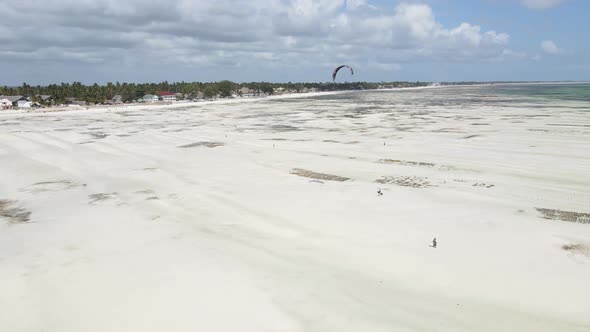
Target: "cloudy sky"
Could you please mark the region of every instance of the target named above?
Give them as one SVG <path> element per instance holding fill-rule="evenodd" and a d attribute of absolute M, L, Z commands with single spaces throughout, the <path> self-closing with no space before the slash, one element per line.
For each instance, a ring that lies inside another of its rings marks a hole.
<path fill-rule="evenodd" d="M 341 63 L 355 67 L 355 75 L 344 80 L 376 81 L 415 80 L 432 81 L 487 80 L 590 80 L 590 24 L 588 19 L 590 0 L 260 0 L 0 0 L 0 85 L 41 84 L 78 81 L 86 83 L 114 81 L 142 82 L 155 81 L 213 81 L 225 79 L 236 81 L 329 81 L 332 68 Z"/>

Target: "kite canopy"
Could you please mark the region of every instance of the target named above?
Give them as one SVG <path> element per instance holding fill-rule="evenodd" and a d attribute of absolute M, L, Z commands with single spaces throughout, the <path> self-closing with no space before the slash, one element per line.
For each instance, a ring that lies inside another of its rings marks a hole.
<path fill-rule="evenodd" d="M 341 65 L 337 67 L 336 67 L 333 72 L 332 75 L 333 81 L 334 81 L 338 72 L 341 68 L 345 67 L 349 69 L 351 73 L 351 75 L 355 75 L 354 74 L 353 68 L 347 65 Z"/>

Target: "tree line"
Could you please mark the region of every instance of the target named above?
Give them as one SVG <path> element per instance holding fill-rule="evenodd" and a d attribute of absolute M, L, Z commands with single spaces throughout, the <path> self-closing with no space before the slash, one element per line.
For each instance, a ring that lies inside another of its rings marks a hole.
<path fill-rule="evenodd" d="M 16 95 L 31 97 L 32 101 L 41 104 L 65 104 L 73 99 L 91 104 L 101 104 L 111 101 L 115 95 L 120 95 L 123 102 L 131 102 L 139 100 L 146 94 L 155 94 L 159 91 L 168 91 L 179 94 L 185 99 L 195 99 L 201 96 L 205 98 L 222 97 L 230 97 L 235 94 L 239 94 L 241 88 L 246 87 L 255 94 L 263 94 L 270 95 L 281 91 L 298 93 L 314 89 L 318 91 L 358 90 L 385 88 L 406 87 L 427 86 L 429 82 L 361 82 L 339 83 L 294 83 L 290 82 L 284 83 L 258 82 L 239 83 L 225 80 L 217 82 L 178 82 L 170 83 L 166 81 L 158 83 L 114 83 L 110 82 L 104 85 L 95 84 L 86 85 L 79 82 L 55 84 L 44 86 L 33 86 L 26 83 L 16 87 L 0 86 L 0 95 Z M 44 101 L 37 96 L 49 94 L 52 98 L 48 101 Z"/>

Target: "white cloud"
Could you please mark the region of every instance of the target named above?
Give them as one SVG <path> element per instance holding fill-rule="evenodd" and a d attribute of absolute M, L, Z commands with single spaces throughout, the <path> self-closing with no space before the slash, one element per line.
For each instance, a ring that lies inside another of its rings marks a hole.
<path fill-rule="evenodd" d="M 541 47 L 544 52 L 548 54 L 554 55 L 559 54 L 563 52 L 563 50 L 558 47 L 553 41 L 549 40 L 546 40 L 541 43 Z"/>
<path fill-rule="evenodd" d="M 507 56 L 519 58 L 524 58 L 528 55 L 524 52 L 520 51 L 516 51 L 508 49 L 504 49 L 502 53 L 503 56 Z"/>
<path fill-rule="evenodd" d="M 552 8 L 558 6 L 562 3 L 566 1 L 564 0 L 521 0 L 522 4 L 527 7 L 533 9 L 545 9 Z"/>
<path fill-rule="evenodd" d="M 377 9 L 377 7 L 370 5 L 367 0 L 346 0 L 346 8 L 349 9 L 357 9 L 362 8 Z"/>
<path fill-rule="evenodd" d="M 474 61 L 498 58 L 514 51 L 506 51 L 510 38 L 508 34 L 482 30 L 479 25 L 464 22 L 454 27 L 446 27 L 437 21 L 431 7 L 421 3 L 402 3 L 391 9 L 375 6 L 368 0 L 218 0 L 214 1 L 172 0 L 164 2 L 157 0 L 22 0 L 5 3 L 3 18 L 0 23 L 0 43 L 11 52 L 0 52 L 0 59 L 33 58 L 40 61 L 72 61 L 98 63 L 129 63 L 190 65 L 208 67 L 256 66 L 260 67 L 276 65 L 297 67 L 331 65 L 336 62 L 367 64 L 367 59 L 375 59 L 370 66 L 399 71 L 399 63 L 421 59 L 438 61 Z"/>
<path fill-rule="evenodd" d="M 403 68 L 400 64 L 394 63 L 382 63 L 371 61 L 370 61 L 366 67 L 370 69 L 376 69 L 382 71 L 387 71 L 392 72 L 399 71 Z"/>
<path fill-rule="evenodd" d="M 533 61 L 539 61 L 543 58 L 538 54 L 537 54 L 535 55 L 531 58 Z"/>

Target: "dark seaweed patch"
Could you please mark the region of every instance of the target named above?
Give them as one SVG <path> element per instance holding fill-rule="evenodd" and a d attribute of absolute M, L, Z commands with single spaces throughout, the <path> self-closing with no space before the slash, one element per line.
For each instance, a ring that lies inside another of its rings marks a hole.
<path fill-rule="evenodd" d="M 205 146 L 203 147 L 213 148 L 223 146 L 226 144 L 219 142 L 212 142 L 202 141 L 204 142 L 199 142 L 183 145 L 177 147 L 182 148 L 187 148 L 198 147 Z"/>
<path fill-rule="evenodd" d="M 542 213 L 544 219 L 554 220 L 558 220 L 571 222 L 575 222 L 585 224 L 590 224 L 590 213 L 579 212 L 556 210 L 558 209 L 534 208 L 538 211 Z"/>
<path fill-rule="evenodd" d="M 0 217 L 8 218 L 8 223 L 13 224 L 18 224 L 25 223 L 30 221 L 31 212 L 26 210 L 23 208 L 16 206 L 18 202 L 7 200 L 0 200 Z"/>
<path fill-rule="evenodd" d="M 291 171 L 291 174 L 314 179 L 332 181 L 337 181 L 341 182 L 349 180 L 350 178 L 334 175 L 322 173 L 319 173 L 303 169 L 296 168 Z"/>

